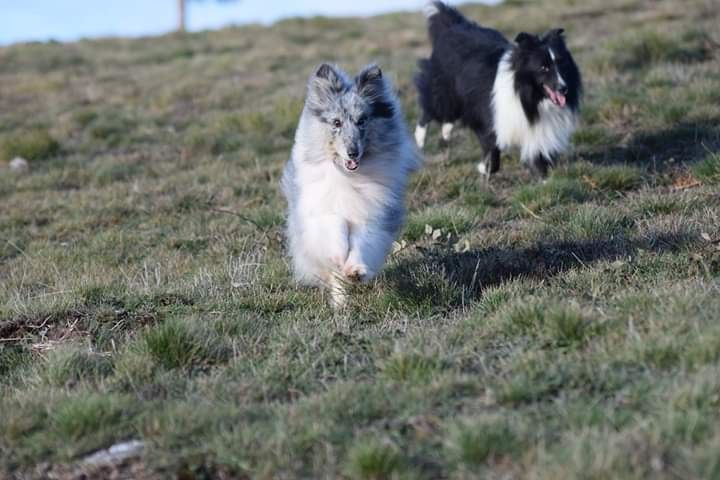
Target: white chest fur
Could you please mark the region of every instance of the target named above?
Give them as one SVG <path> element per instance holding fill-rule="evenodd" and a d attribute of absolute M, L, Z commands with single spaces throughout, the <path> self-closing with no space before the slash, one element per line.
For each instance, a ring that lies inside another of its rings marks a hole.
<path fill-rule="evenodd" d="M 302 186 L 298 200 L 298 208 L 306 215 L 325 215 L 329 214 L 338 215 L 350 223 L 358 225 L 365 224 L 382 205 L 387 195 L 386 189 L 376 182 L 368 181 L 358 174 L 344 174 L 334 165 L 328 162 L 324 162 L 320 164 L 305 164 L 298 169 L 298 184 Z"/>
<path fill-rule="evenodd" d="M 498 70 L 493 87 L 492 106 L 494 117 L 494 128 L 496 135 L 498 148 L 506 150 L 516 146 L 520 149 L 522 161 L 529 161 L 541 154 L 550 159 L 556 154 L 563 151 L 568 147 L 569 141 L 577 121 L 576 114 L 569 108 L 561 108 L 553 104 L 547 98 L 539 104 L 539 119 L 531 125 L 528 120 L 514 86 L 515 77 L 510 64 L 510 50 L 502 58 L 498 66 Z"/>

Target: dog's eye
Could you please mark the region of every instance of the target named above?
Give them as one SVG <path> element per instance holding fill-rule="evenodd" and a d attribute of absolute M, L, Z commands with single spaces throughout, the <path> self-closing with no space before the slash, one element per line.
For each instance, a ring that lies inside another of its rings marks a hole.
<path fill-rule="evenodd" d="M 334 119 L 333 122 L 333 126 L 336 128 L 340 128 L 342 126 L 342 122 L 338 119 Z"/>
<path fill-rule="evenodd" d="M 357 120 L 356 124 L 361 127 L 365 125 L 366 121 L 366 118 L 364 117 L 362 117 Z"/>

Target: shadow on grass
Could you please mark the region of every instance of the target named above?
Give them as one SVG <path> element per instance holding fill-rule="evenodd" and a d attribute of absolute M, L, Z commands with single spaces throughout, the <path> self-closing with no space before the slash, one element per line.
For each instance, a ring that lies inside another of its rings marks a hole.
<path fill-rule="evenodd" d="M 671 128 L 652 132 L 642 132 L 635 134 L 629 144 L 625 146 L 607 146 L 584 149 L 580 148 L 578 152 L 578 157 L 596 164 L 634 164 L 640 166 L 644 166 L 662 171 L 678 163 L 691 163 L 701 160 L 706 156 L 709 149 L 714 151 L 720 149 L 720 129 L 716 124 L 709 123 L 680 123 Z"/>
<path fill-rule="evenodd" d="M 518 278 L 543 279 L 555 276 L 573 268 L 590 265 L 597 262 L 627 259 L 641 249 L 660 253 L 677 251 L 697 241 L 697 235 L 688 232 L 674 233 L 659 232 L 648 237 L 634 239 L 620 238 L 539 243 L 532 247 L 516 249 L 508 248 L 491 248 L 460 253 L 444 250 L 430 250 L 425 257 L 403 262 L 388 270 L 385 276 L 388 282 L 400 296 L 415 304 L 431 305 L 436 310 L 454 310 L 480 298 L 484 289 Z M 433 281 L 416 281 L 433 277 Z"/>

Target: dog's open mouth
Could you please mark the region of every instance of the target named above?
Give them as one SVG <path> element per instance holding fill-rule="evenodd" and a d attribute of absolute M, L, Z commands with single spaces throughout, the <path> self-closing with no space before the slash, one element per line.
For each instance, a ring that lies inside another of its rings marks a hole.
<path fill-rule="evenodd" d="M 357 161 L 352 159 L 346 159 L 344 163 L 345 167 L 348 171 L 356 171 L 359 165 Z"/>
<path fill-rule="evenodd" d="M 561 108 L 565 107 L 566 103 L 566 96 L 563 94 L 558 92 L 546 85 L 544 85 L 545 92 L 553 104 Z"/>

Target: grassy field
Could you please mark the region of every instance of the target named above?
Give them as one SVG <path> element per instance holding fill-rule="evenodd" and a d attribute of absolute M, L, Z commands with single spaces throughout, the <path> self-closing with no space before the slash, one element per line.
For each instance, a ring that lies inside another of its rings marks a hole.
<path fill-rule="evenodd" d="M 492 7 L 465 6 L 466 14 L 509 33 L 563 26 L 586 81 L 585 108 L 572 150 L 545 184 L 533 182 L 514 157 L 506 157 L 503 171 L 487 185 L 473 172 L 479 146 L 468 132 L 459 131 L 449 146 L 441 145 L 437 127 L 430 132 L 425 167 L 411 183 L 408 224 L 382 275 L 371 285 L 356 288 L 348 312 L 334 314 L 320 292 L 294 285 L 283 251 L 283 207 L 277 182 L 290 148 L 308 74 L 320 61 L 335 61 L 350 71 L 377 60 L 400 92 L 410 126 L 417 116 L 411 79 L 416 58 L 428 54 L 422 15 L 401 13 L 366 19 L 287 20 L 269 28 L 255 26 L 179 36 L 18 45 L 0 49 L 0 163 L 19 155 L 31 161 L 29 175 L 0 170 L 0 477 L 37 478 L 169 478 L 537 478 L 720 478 L 720 13 L 715 0 L 545 0 Z M 143 455 L 106 467 L 83 466 L 84 456 L 128 439 L 145 442 Z"/>

